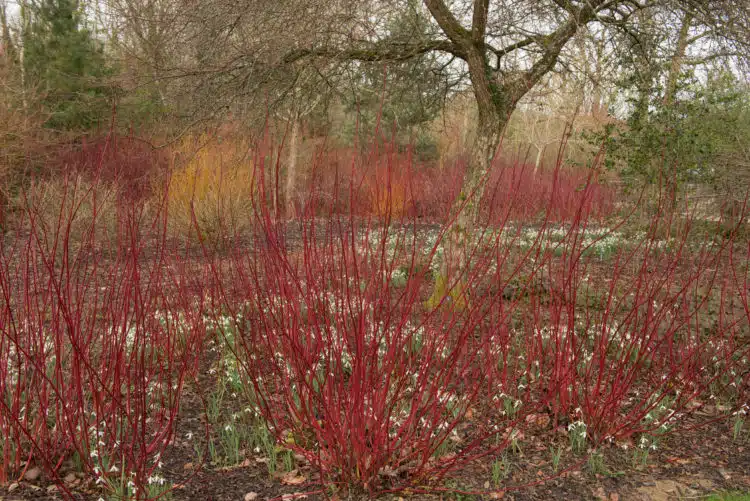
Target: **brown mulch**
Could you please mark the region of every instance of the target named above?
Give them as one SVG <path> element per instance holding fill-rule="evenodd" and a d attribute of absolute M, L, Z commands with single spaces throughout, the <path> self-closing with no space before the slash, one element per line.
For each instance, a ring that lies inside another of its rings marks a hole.
<path fill-rule="evenodd" d="M 624 500 L 665 501 L 672 499 L 695 499 L 715 491 L 750 491 L 750 432 L 746 424 L 743 436 L 735 441 L 732 436 L 731 421 L 721 420 L 690 430 L 690 425 L 710 417 L 704 414 L 690 419 L 684 427 L 666 436 L 644 465 L 634 462 L 632 445 L 625 450 L 621 444 L 603 447 L 599 450 L 603 457 L 603 468 L 597 472 L 592 472 L 585 458 L 576 457 L 568 450 L 564 450 L 558 475 L 552 471 L 550 447 L 567 446 L 567 436 L 549 427 L 527 435 L 521 444 L 521 454 L 508 451 L 510 473 L 497 485 L 493 485 L 492 466 L 495 459 L 490 457 L 475 461 L 436 485 L 423 486 L 422 492 L 416 490 L 383 495 L 384 499 L 504 499 L 522 501 L 558 499 L 619 501 Z M 316 475 L 310 465 L 298 464 L 298 477 L 304 477 L 304 481 L 295 485 L 285 485 L 284 472 L 271 477 L 265 465 L 250 455 L 242 465 L 231 468 L 215 468 L 196 465 L 193 441 L 178 439 L 166 459 L 163 473 L 178 486 L 172 493 L 173 500 L 242 501 L 247 493 L 255 493 L 257 500 L 280 499 L 284 496 L 305 496 L 309 499 L 324 499 L 320 485 L 315 483 Z M 7 486 L 0 491 L 0 499 L 5 501 L 28 500 L 57 500 L 63 497 L 43 477 L 33 482 L 20 481 L 9 491 Z M 187 429 L 201 437 L 203 427 L 199 418 L 186 416 L 181 423 L 179 436 L 184 436 Z M 76 492 L 76 500 L 96 501 L 100 494 L 90 490 Z M 334 499 L 365 497 L 340 493 Z M 188 396 L 185 407 L 199 403 Z"/>

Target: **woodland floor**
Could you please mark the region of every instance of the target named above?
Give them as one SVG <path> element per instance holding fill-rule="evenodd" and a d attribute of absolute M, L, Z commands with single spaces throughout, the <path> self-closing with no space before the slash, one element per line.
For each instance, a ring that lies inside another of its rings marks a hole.
<path fill-rule="evenodd" d="M 380 498 L 425 500 L 452 499 L 503 499 L 521 501 L 557 499 L 622 501 L 626 500 L 657 501 L 698 499 L 716 491 L 750 491 L 750 438 L 746 429 L 742 439 L 734 441 L 727 421 L 721 421 L 690 430 L 683 430 L 669 435 L 658 450 L 651 453 L 646 465 L 634 465 L 632 451 L 616 447 L 600 449 L 603 454 L 606 473 L 592 473 L 586 461 L 565 452 L 560 463 L 561 472 L 557 475 L 552 472 L 549 444 L 568 441 L 549 428 L 526 438 L 521 455 L 512 455 L 510 475 L 496 487 L 492 484 L 491 459 L 476 462 L 433 488 L 455 491 L 429 494 L 404 492 Z M 315 475 L 311 468 L 299 465 L 296 478 L 305 478 L 299 485 L 284 485 L 290 477 L 280 474 L 276 477 L 269 476 L 266 466 L 250 458 L 243 466 L 225 469 L 194 468 L 193 445 L 184 440 L 177 443 L 164 470 L 171 478 L 183 478 L 187 483 L 173 492 L 174 500 L 242 501 L 248 493 L 255 493 L 258 500 L 295 498 L 324 499 L 323 495 L 313 493 L 319 488 L 311 482 Z M 31 500 L 60 500 L 62 495 L 46 485 L 44 479 L 18 482 L 9 493 L 7 488 L 0 492 L 2 501 Z M 75 493 L 78 500 L 95 501 L 99 495 L 84 488 Z M 712 412 L 709 405 L 706 409 L 699 418 L 704 419 Z M 477 490 L 495 492 L 483 495 L 476 494 Z"/>

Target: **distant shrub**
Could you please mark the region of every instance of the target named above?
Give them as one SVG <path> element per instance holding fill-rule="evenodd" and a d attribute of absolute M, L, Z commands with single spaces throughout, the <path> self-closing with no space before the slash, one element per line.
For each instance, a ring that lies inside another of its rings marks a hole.
<path fill-rule="evenodd" d="M 167 196 L 169 212 L 169 225 L 172 233 L 182 235 L 197 235 L 196 228 L 200 233 L 200 238 L 216 244 L 224 236 L 243 232 L 252 222 L 252 195 L 254 183 L 253 159 L 247 153 L 249 149 L 245 142 L 219 141 L 202 137 L 183 141 L 175 151 L 175 165 L 167 180 Z"/>
<path fill-rule="evenodd" d="M 570 221 L 576 219 L 580 210 L 589 219 L 602 219 L 614 212 L 615 190 L 598 182 L 598 179 L 585 169 L 563 166 L 556 168 L 543 168 L 536 170 L 530 165 L 497 165 L 489 177 L 484 194 L 483 209 L 493 218 L 503 218 L 507 215 L 512 220 L 532 220 L 543 216 L 552 221 Z"/>
<path fill-rule="evenodd" d="M 410 152 L 400 152 L 386 146 L 384 150 L 360 156 L 349 150 L 332 151 L 318 157 L 313 168 L 314 191 L 311 200 L 319 215 L 332 212 L 344 213 L 348 211 L 348 204 L 353 203 L 352 211 L 359 216 L 384 217 L 387 213 L 393 218 L 414 217 L 437 221 L 445 221 L 461 191 L 467 165 L 463 158 L 440 165 L 430 162 L 421 162 Z M 616 189 L 605 184 L 589 170 L 567 165 L 551 168 L 539 168 L 498 158 L 483 183 L 484 191 L 480 205 L 484 217 L 496 225 L 505 220 L 529 221 L 544 217 L 556 222 L 575 220 L 580 210 L 588 217 L 600 220 L 615 212 Z"/>
<path fill-rule="evenodd" d="M 50 163 L 58 169 L 63 169 L 67 172 L 73 171 L 89 179 L 96 179 L 108 184 L 116 184 L 121 195 L 129 199 L 139 199 L 148 197 L 151 193 L 154 178 L 165 172 L 169 164 L 169 156 L 166 150 L 154 148 L 149 142 L 133 136 L 118 136 L 113 134 L 105 137 L 93 138 L 83 138 L 77 143 L 69 145 L 58 151 Z"/>
<path fill-rule="evenodd" d="M 62 238 L 76 246 L 91 239 L 101 242 L 112 242 L 116 237 L 118 222 L 118 202 L 119 194 L 116 186 L 88 181 L 81 175 L 47 179 L 32 183 L 24 193 L 13 200 L 13 210 L 26 215 L 17 219 L 16 224 L 34 229 L 42 242 L 53 241 Z"/>
<path fill-rule="evenodd" d="M 384 217 L 388 215 L 392 217 L 401 217 L 407 214 L 413 200 L 413 196 L 410 185 L 409 174 L 403 170 L 395 171 L 389 166 L 378 165 L 367 177 L 363 187 L 361 199 L 365 201 L 363 205 L 366 212 L 379 217 Z"/>

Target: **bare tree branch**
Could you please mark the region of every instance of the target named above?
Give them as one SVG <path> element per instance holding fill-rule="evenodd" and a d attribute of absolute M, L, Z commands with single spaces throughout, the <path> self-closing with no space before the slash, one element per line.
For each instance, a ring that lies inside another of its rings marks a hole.
<path fill-rule="evenodd" d="M 464 52 L 454 44 L 445 40 L 432 40 L 412 44 L 404 43 L 371 44 L 366 47 L 356 48 L 348 48 L 339 49 L 323 47 L 312 49 L 299 49 L 291 51 L 282 58 L 282 63 L 290 64 L 307 57 L 320 57 L 344 60 L 355 60 L 372 62 L 385 61 L 395 62 L 408 60 L 420 55 L 435 51 L 445 52 L 458 57 L 464 57 Z"/>

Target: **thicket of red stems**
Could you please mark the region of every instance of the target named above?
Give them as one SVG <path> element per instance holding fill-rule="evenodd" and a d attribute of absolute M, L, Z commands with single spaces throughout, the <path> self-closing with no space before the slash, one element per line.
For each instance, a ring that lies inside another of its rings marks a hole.
<path fill-rule="evenodd" d="M 323 156 L 316 157 L 307 204 L 297 221 L 281 221 L 272 201 L 279 192 L 279 165 L 265 166 L 262 151 L 256 156 L 259 185 L 252 238 L 204 255 L 205 266 L 191 264 L 190 256 L 165 245 L 166 213 L 145 211 L 136 197 L 121 197 L 116 237 L 99 243 L 94 221 L 86 238 L 73 240 L 69 232 L 77 207 L 62 203 L 55 228 L 38 225 L 39 215 L 31 200 L 17 229 L 0 243 L 0 430 L 5 438 L 0 461 L 0 481 L 18 478 L 30 467 L 39 466 L 70 496 L 61 474 L 75 457 L 88 474 L 111 486 L 132 481 L 141 500 L 175 431 L 182 389 L 198 368 L 204 335 L 204 316 L 230 316 L 231 322 L 217 321 L 241 367 L 249 391 L 280 446 L 292 448 L 319 470 L 323 483 L 352 485 L 374 493 L 416 486 L 439 486 L 440 477 L 478 457 L 503 451 L 545 412 L 556 426 L 578 420 L 586 424 L 588 445 L 647 437 L 678 427 L 695 406 L 714 397 L 735 408 L 747 400 L 748 367 L 748 260 L 750 250 L 734 231 L 719 239 L 720 222 L 707 239 L 694 238 L 670 211 L 673 203 L 661 203 L 645 233 L 622 237 L 626 223 L 596 228 L 609 192 L 596 183 L 596 168 L 572 182 L 560 164 L 534 189 L 525 189 L 531 170 L 499 167 L 485 183 L 482 220 L 461 250 L 461 269 L 444 278 L 441 260 L 457 214 L 455 187 L 445 181 L 444 225 L 437 232 L 418 222 L 416 201 L 393 189 L 414 171 L 410 159 L 385 150 L 341 164 L 322 203 L 317 182 L 330 172 Z M 378 211 L 359 211 L 362 167 L 379 166 Z M 604 259 L 595 246 L 617 240 L 617 251 Z M 436 289 L 439 305 L 426 301 Z M 81 188 L 68 182 L 66 192 Z"/>
<path fill-rule="evenodd" d="M 581 217 L 581 210 L 586 216 L 587 221 L 601 221 L 615 212 L 616 189 L 601 183 L 597 170 L 592 171 L 572 166 L 559 164 L 551 168 L 534 169 L 532 165 L 515 163 L 497 165 L 492 169 L 488 182 L 489 189 L 484 195 L 484 211 L 488 214 L 498 214 L 490 224 L 499 224 L 506 215 L 513 220 L 528 221 L 574 222 Z"/>
<path fill-rule="evenodd" d="M 157 149 L 147 141 L 132 134 L 120 135 L 112 134 L 88 139 L 84 137 L 79 143 L 63 146 L 50 161 L 48 165 L 55 166 L 48 174 L 54 176 L 62 176 L 75 172 L 90 180 L 94 179 L 98 182 L 116 186 L 120 195 L 125 198 L 138 201 L 151 196 L 159 196 L 153 190 L 155 176 L 167 171 L 170 165 L 170 153 L 164 149 Z"/>
<path fill-rule="evenodd" d="M 301 241 L 289 242 L 286 224 L 277 220 L 260 192 L 252 253 L 237 248 L 229 260 L 215 261 L 212 265 L 217 278 L 230 277 L 231 289 L 214 291 L 218 314 L 231 316 L 231 345 L 263 416 L 281 444 L 298 452 L 319 469 L 323 481 L 357 486 L 373 492 L 399 486 L 402 471 L 408 471 L 408 483 L 438 477 L 487 451 L 483 440 L 504 430 L 515 421 L 494 411 L 468 424 L 465 417 L 486 402 L 496 361 L 492 342 L 500 326 L 487 321 L 501 310 L 501 296 L 486 294 L 473 299 L 469 308 L 452 308 L 450 293 L 443 298 L 446 305 L 431 312 L 423 311 L 429 266 L 438 250 L 437 245 L 425 246 L 415 228 L 400 234 L 389 224 L 332 214 L 319 225 L 312 210 L 293 225 Z M 493 263 L 494 255 L 484 254 L 473 262 L 472 272 L 461 282 L 464 289 L 476 288 Z M 405 265 L 411 272 L 402 284 L 396 287 L 393 272 Z M 491 448 L 502 448 L 507 436 Z"/>
<path fill-rule="evenodd" d="M 309 193 L 308 202 L 317 207 L 318 214 L 324 216 L 332 212 L 347 214 L 350 210 L 360 216 L 382 217 L 387 211 L 397 217 L 423 218 L 440 222 L 447 222 L 455 200 L 459 196 L 466 171 L 466 163 L 460 160 L 440 166 L 415 160 L 410 153 L 399 152 L 387 148 L 365 155 L 357 155 L 348 149 L 322 153 L 316 163 L 327 167 L 313 169 L 313 179 L 316 189 Z M 485 183 L 489 187 L 482 196 L 481 209 L 485 214 L 507 215 L 516 221 L 570 221 L 574 219 L 580 207 L 584 206 L 590 218 L 600 220 L 613 214 L 615 208 L 616 190 L 606 185 L 596 178 L 589 179 L 589 171 L 571 166 L 537 169 L 521 162 L 497 158 Z"/>
<path fill-rule="evenodd" d="M 49 231 L 35 223 L 40 216 L 33 205 L 27 204 L 19 228 L 0 243 L 0 429 L 4 442 L 0 449 L 0 483 L 21 478 L 29 468 L 40 467 L 46 479 L 55 482 L 66 497 L 73 498 L 62 477 L 76 466 L 105 490 L 121 490 L 136 499 L 146 499 L 149 478 L 159 473 L 161 455 L 173 439 L 183 386 L 195 373 L 204 335 L 202 299 L 185 278 L 195 271 L 187 272 L 184 257 L 164 245 L 164 217 L 146 218 L 141 205 L 131 202 L 121 207 L 116 241 L 98 242 L 93 227 L 84 241 L 71 241 L 70 229 L 77 207 L 60 208 L 57 227 Z M 69 195 L 81 187 L 66 179 L 65 192 Z M 147 229 L 152 238 L 141 238 L 141 229 Z M 97 218 L 97 206 L 93 203 L 93 220 Z"/>
<path fill-rule="evenodd" d="M 451 230 L 451 221 L 432 239 L 412 218 L 394 219 L 392 209 L 378 219 L 332 214 L 321 222 L 312 206 L 292 227 L 278 220 L 259 197 L 252 253 L 236 248 L 230 259 L 210 263 L 216 278 L 231 277 L 231 288 L 216 290 L 217 310 L 231 318 L 231 347 L 264 418 L 280 444 L 304 455 L 320 472 L 322 482 L 351 485 L 374 492 L 437 484 L 436 479 L 480 456 L 505 449 L 531 421 L 530 414 L 547 413 L 555 426 L 581 420 L 586 426 L 588 447 L 673 430 L 696 404 L 719 392 L 724 400 L 739 406 L 748 375 L 747 266 L 733 266 L 728 253 L 736 247 L 735 239 L 696 241 L 685 232 L 667 242 L 658 239 L 661 226 L 674 223 L 663 204 L 642 236 L 621 239 L 619 251 L 605 261 L 591 249 L 620 230 L 592 228 L 597 213 L 590 201 L 602 194 L 592 173 L 577 190 L 581 195 L 556 205 L 552 196 L 530 242 L 522 227 L 508 222 L 531 205 L 525 192 L 503 185 L 504 203 L 487 208 L 489 225 L 479 227 L 463 251 L 463 272 L 449 278 L 437 308 L 429 309 L 425 302 L 440 281 L 439 256 Z M 559 193 L 557 183 L 567 183 L 558 164 L 547 193 Z M 385 155 L 389 175 L 402 166 L 400 158 Z M 729 307 L 740 287 L 745 310 Z M 563 206 L 568 224 L 553 225 Z M 290 229 L 299 232 L 299 241 L 289 239 Z M 354 179 L 345 194 L 354 199 Z"/>
<path fill-rule="evenodd" d="M 750 322 L 739 298 L 746 297 L 748 252 L 738 262 L 731 257 L 737 253 L 736 233 L 725 239 L 716 239 L 720 225 L 702 239 L 688 233 L 694 221 L 680 222 L 661 203 L 647 230 L 604 264 L 585 256 L 589 246 L 596 243 L 582 238 L 588 222 L 579 219 L 553 251 L 560 256 L 550 260 L 544 271 L 553 293 L 545 305 L 532 296 L 524 318 L 522 351 L 530 366 L 538 366 L 536 381 L 531 387 L 556 419 L 568 415 L 585 422 L 593 441 L 623 441 L 639 434 L 663 434 L 678 425 L 691 409 L 718 398 L 727 408 L 745 403 L 749 379 Z M 656 237 L 679 224 L 687 225 L 669 241 Z"/>

